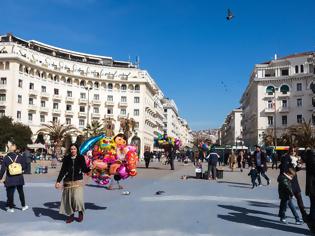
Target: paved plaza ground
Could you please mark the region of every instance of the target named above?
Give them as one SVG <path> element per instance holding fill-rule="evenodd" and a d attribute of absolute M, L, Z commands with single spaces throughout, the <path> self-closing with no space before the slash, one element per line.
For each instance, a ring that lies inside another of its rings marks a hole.
<path fill-rule="evenodd" d="M 14 214 L 5 212 L 5 189 L 1 186 L 0 197 L 0 235 L 13 236 L 19 235 L 46 236 L 58 235 L 93 236 L 103 235 L 118 236 L 137 236 L 141 235 L 156 236 L 165 235 L 175 236 L 206 235 L 262 235 L 266 236 L 273 235 L 277 236 L 286 235 L 309 235 L 306 225 L 297 226 L 291 212 L 287 211 L 289 225 L 282 225 L 277 216 L 279 204 L 276 179 L 278 171 L 269 169 L 268 174 L 272 179 L 271 185 L 251 189 L 250 181 L 247 168 L 242 174 L 239 170 L 232 172 L 225 168 L 223 180 L 213 181 L 201 180 L 190 178 L 186 180 L 180 180 L 181 175 L 195 176 L 193 164 L 185 165 L 176 162 L 176 171 L 170 171 L 169 166 L 165 166 L 158 163 L 151 163 L 150 169 L 145 169 L 142 162 L 138 168 L 139 172 L 137 177 L 121 182 L 126 190 L 130 191 L 130 195 L 122 195 L 123 190 L 117 190 L 109 191 L 96 185 L 91 180 L 85 188 L 85 194 L 86 212 L 84 222 L 80 223 L 75 222 L 69 225 L 65 224 L 65 218 L 58 213 L 61 196 L 61 191 L 54 189 L 54 184 L 58 170 L 52 170 L 46 175 L 29 175 L 25 176 L 26 181 L 25 192 L 28 205 L 30 209 L 24 212 L 17 209 Z M 303 192 L 305 182 L 304 171 L 300 171 L 299 176 Z M 16 192 L 15 201 L 19 209 L 20 203 Z M 161 195 L 154 194 L 159 190 L 164 191 Z M 305 205 L 309 206 L 308 198 L 305 198 Z M 263 180 L 263 185 L 267 183 Z"/>

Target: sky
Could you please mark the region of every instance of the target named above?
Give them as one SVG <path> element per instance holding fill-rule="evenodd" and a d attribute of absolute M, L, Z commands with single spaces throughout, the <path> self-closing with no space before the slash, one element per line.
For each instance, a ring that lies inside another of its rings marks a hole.
<path fill-rule="evenodd" d="M 181 117 L 185 118 L 193 130 L 221 127 L 226 116 L 231 110 L 240 106 L 239 102 L 255 64 L 271 60 L 276 53 L 278 57 L 305 51 L 315 51 L 315 0 L 266 0 L 262 1 L 252 0 L 92 0 L 1 0 L 0 5 L 1 9 L 0 34 L 10 33 L 27 40 L 33 39 L 54 46 L 86 53 L 109 56 L 116 60 L 128 61 L 129 56 L 134 62 L 139 55 L 141 69 L 147 70 L 167 97 L 175 100 Z M 236 17 L 229 22 L 225 18 L 229 7 Z"/>

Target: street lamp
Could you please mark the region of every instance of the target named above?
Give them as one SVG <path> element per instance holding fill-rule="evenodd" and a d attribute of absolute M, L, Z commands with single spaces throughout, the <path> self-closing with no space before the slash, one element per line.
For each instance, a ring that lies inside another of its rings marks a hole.
<path fill-rule="evenodd" d="M 90 111 L 90 100 L 89 93 L 91 89 L 92 91 L 92 87 L 85 87 L 85 91 L 86 89 L 88 93 L 88 101 L 87 116 L 87 125 L 89 125 Z"/>
<path fill-rule="evenodd" d="M 277 118 L 276 116 L 277 112 L 276 101 L 277 103 L 276 96 L 276 91 L 278 91 L 278 87 L 274 87 L 274 138 L 275 142 L 274 140 L 275 149 L 276 149 L 277 143 L 277 138 L 276 127 L 277 129 L 276 122 L 276 118 Z"/>

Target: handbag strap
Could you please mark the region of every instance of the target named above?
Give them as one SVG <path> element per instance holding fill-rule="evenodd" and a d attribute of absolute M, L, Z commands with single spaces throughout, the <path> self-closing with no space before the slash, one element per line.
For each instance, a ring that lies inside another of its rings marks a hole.
<path fill-rule="evenodd" d="M 15 163 L 18 157 L 18 155 L 15 156 L 15 159 L 14 162 L 10 156 L 9 154 L 8 156 L 12 163 Z"/>

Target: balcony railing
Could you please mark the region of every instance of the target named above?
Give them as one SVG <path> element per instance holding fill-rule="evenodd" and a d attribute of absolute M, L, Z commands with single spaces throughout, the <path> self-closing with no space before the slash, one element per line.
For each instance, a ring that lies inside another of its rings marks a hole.
<path fill-rule="evenodd" d="M 267 113 L 271 113 L 275 112 L 275 109 L 273 108 L 268 107 L 264 109 L 264 112 Z"/>
<path fill-rule="evenodd" d="M 31 105 L 28 105 L 28 110 L 36 111 L 37 110 L 37 106 L 33 105 L 29 104 Z"/>
<path fill-rule="evenodd" d="M 53 97 L 53 99 L 57 100 L 61 100 L 63 98 L 59 95 L 54 94 Z"/>
<path fill-rule="evenodd" d="M 74 112 L 69 110 L 67 111 L 66 109 L 65 114 L 67 116 L 73 116 L 74 114 Z"/>
<path fill-rule="evenodd" d="M 43 112 L 48 113 L 49 109 L 46 107 L 40 107 L 40 112 Z"/>
<path fill-rule="evenodd" d="M 72 97 L 67 96 L 66 98 L 66 102 L 74 102 L 74 98 Z"/>
<path fill-rule="evenodd" d="M 40 96 L 43 97 L 49 98 L 51 96 L 46 92 L 41 92 Z"/>
<path fill-rule="evenodd" d="M 87 116 L 86 112 L 78 112 L 78 116 L 81 117 L 86 117 Z"/>
<path fill-rule="evenodd" d="M 107 106 L 114 106 L 114 102 L 112 101 L 106 101 L 105 104 Z"/>
<path fill-rule="evenodd" d="M 34 90 L 29 90 L 29 95 L 33 96 L 37 96 L 38 95 L 38 91 Z"/>
<path fill-rule="evenodd" d="M 94 105 L 101 105 L 101 101 L 99 100 L 94 100 L 93 98 L 92 103 Z"/>
<path fill-rule="evenodd" d="M 57 114 L 61 114 L 61 110 L 59 109 L 54 109 L 53 108 L 52 113 Z"/>
<path fill-rule="evenodd" d="M 86 104 L 88 102 L 87 99 L 81 98 L 79 99 L 79 103 L 83 104 L 82 103 Z"/>
<path fill-rule="evenodd" d="M 101 117 L 100 113 L 92 113 L 92 117 L 95 118 L 100 118 Z"/>
<path fill-rule="evenodd" d="M 128 103 L 126 102 L 119 102 L 118 106 L 121 107 L 127 107 L 128 105 Z"/>
<path fill-rule="evenodd" d="M 284 113 L 289 112 L 289 107 L 280 107 L 279 110 L 279 112 Z"/>

